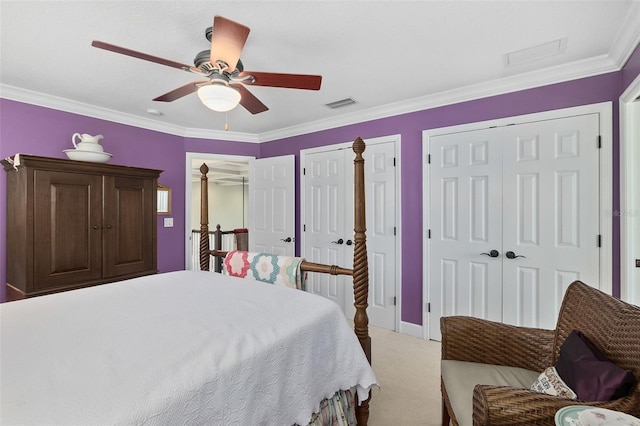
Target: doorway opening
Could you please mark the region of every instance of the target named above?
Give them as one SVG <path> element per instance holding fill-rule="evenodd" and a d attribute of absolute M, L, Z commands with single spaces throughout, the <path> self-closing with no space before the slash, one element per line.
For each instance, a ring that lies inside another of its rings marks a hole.
<path fill-rule="evenodd" d="M 209 229 L 210 235 L 219 223 L 222 230 L 230 230 L 247 227 L 249 219 L 249 182 L 248 177 L 249 163 L 255 157 L 221 155 L 217 154 L 187 153 L 186 157 L 185 220 L 185 269 L 192 270 L 199 270 L 199 262 L 200 206 L 201 195 L 200 180 L 200 167 L 204 162 L 209 169 L 208 175 Z M 233 242 L 231 238 L 228 242 L 223 240 L 223 249 L 231 249 Z M 210 245 L 215 240 L 210 236 Z"/>

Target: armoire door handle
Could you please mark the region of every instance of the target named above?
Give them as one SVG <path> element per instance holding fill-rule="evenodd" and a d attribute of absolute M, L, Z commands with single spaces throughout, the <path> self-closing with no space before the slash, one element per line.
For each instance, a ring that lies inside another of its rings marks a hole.
<path fill-rule="evenodd" d="M 481 253 L 481 255 L 486 255 L 491 257 L 494 258 L 499 256 L 499 253 L 496 249 L 492 250 L 488 253 Z"/>

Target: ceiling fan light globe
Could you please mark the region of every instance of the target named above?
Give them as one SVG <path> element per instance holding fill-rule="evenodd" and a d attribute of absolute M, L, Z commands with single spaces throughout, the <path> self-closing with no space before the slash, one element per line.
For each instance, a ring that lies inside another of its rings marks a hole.
<path fill-rule="evenodd" d="M 225 112 L 231 110 L 237 106 L 241 100 L 241 96 L 239 91 L 229 86 L 217 84 L 212 84 L 210 85 L 203 86 L 198 89 L 197 93 L 200 99 L 205 106 L 217 112 Z"/>

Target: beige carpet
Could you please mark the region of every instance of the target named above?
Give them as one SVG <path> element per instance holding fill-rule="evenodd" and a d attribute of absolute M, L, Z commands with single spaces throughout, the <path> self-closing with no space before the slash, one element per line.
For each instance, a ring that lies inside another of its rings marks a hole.
<path fill-rule="evenodd" d="M 370 334 L 372 338 L 372 365 L 380 386 L 372 391 L 369 426 L 410 426 L 415 425 L 430 426 L 441 425 L 440 363 L 441 347 L 439 342 L 429 341 L 370 326 Z"/>

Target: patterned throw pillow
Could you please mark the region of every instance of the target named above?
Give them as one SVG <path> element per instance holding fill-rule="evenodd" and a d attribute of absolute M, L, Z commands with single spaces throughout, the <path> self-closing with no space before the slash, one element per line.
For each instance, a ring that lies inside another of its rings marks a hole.
<path fill-rule="evenodd" d="M 571 388 L 566 385 L 557 372 L 555 367 L 550 367 L 541 373 L 537 380 L 531 385 L 531 390 L 538 392 L 569 399 L 577 399 L 577 395 Z"/>

